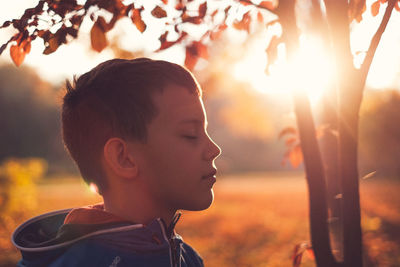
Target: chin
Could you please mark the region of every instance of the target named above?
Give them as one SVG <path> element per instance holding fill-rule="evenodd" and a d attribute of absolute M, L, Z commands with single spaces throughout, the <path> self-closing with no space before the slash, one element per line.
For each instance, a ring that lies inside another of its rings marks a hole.
<path fill-rule="evenodd" d="M 193 211 L 201 211 L 209 208 L 213 202 L 214 200 L 214 194 L 212 189 L 209 194 L 210 195 L 204 196 L 203 197 L 203 198 L 191 203 L 191 205 L 186 208 L 184 208 L 184 210 Z"/>

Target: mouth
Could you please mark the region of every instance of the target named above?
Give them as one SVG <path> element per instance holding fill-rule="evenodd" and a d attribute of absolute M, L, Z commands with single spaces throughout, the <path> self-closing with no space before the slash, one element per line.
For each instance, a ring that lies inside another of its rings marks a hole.
<path fill-rule="evenodd" d="M 202 179 L 208 179 L 212 178 L 216 179 L 216 175 L 217 171 L 218 170 L 214 169 L 207 174 L 203 176 L 202 175 Z"/>

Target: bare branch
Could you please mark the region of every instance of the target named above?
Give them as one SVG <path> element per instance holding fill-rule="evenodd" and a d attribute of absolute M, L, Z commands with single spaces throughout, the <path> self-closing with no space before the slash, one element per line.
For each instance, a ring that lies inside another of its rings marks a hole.
<path fill-rule="evenodd" d="M 381 37 L 385 30 L 392 13 L 395 3 L 399 0 L 389 0 L 383 17 L 380 25 L 373 37 L 372 39 L 364 61 L 360 69 L 360 77 L 362 80 L 363 84 L 365 83 L 369 70 L 377 48 L 379 44 Z"/>

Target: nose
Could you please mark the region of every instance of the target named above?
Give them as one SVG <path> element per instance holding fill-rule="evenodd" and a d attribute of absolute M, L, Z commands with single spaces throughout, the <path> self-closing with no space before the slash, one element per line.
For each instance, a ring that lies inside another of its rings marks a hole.
<path fill-rule="evenodd" d="M 214 160 L 221 154 L 221 150 L 219 146 L 208 136 L 208 140 L 209 139 L 207 152 L 205 154 L 205 159 L 210 161 Z"/>

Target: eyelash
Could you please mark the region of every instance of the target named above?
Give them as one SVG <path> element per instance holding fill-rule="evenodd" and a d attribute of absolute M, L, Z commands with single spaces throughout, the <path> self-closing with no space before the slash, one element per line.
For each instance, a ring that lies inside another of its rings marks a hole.
<path fill-rule="evenodd" d="M 195 136 L 182 136 L 185 138 L 191 140 L 195 140 L 199 137 Z"/>

